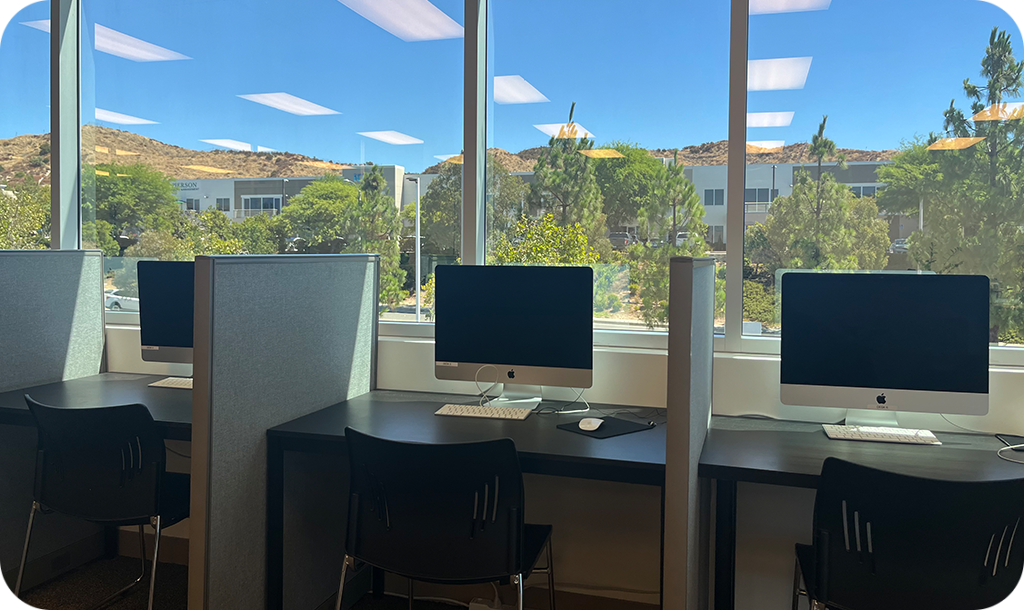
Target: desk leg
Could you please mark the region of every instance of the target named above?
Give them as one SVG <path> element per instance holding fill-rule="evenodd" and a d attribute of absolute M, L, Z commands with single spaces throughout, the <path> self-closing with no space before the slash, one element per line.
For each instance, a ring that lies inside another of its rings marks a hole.
<path fill-rule="evenodd" d="M 715 565 L 715 610 L 733 610 L 735 603 L 735 568 L 737 501 L 737 481 L 716 480 Z"/>
<path fill-rule="evenodd" d="M 268 436 L 267 453 L 267 506 L 266 561 L 267 566 L 266 601 L 266 610 L 283 610 L 283 577 L 284 483 L 284 451 L 278 439 Z"/>

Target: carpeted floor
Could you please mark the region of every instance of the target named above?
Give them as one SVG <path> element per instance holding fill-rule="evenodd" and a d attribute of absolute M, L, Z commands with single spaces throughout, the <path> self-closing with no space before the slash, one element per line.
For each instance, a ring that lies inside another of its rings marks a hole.
<path fill-rule="evenodd" d="M 47 610 L 84 610 L 131 582 L 140 573 L 140 560 L 123 557 L 118 557 L 110 560 L 101 560 L 90 563 L 55 580 L 25 592 L 21 598 L 30 605 Z M 158 568 L 154 610 L 185 610 L 187 606 L 187 566 L 161 563 Z M 125 597 L 108 606 L 107 610 L 145 610 L 147 605 L 149 580 L 148 576 Z M 407 610 L 406 599 L 388 596 L 381 599 L 373 599 L 366 595 L 352 610 Z M 416 610 L 457 610 L 456 606 L 419 600 L 416 604 Z"/>

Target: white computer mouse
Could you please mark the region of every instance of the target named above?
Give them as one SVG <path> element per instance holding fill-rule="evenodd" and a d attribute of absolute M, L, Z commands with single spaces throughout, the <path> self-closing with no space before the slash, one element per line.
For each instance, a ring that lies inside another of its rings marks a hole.
<path fill-rule="evenodd" d="M 596 430 L 603 424 L 603 420 L 598 418 L 583 418 L 579 423 L 579 429 L 586 431 L 592 431 Z"/>

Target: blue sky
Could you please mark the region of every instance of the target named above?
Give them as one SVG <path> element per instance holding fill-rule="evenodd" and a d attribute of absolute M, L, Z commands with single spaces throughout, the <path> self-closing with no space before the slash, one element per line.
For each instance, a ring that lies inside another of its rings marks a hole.
<path fill-rule="evenodd" d="M 337 0 L 246 1 L 238 0 L 85 0 L 85 25 L 90 37 L 95 23 L 192 58 L 178 61 L 138 62 L 89 49 L 83 53 L 83 116 L 91 120 L 95 107 L 157 122 L 146 126 L 103 123 L 187 148 L 216 149 L 202 139 L 226 139 L 343 162 L 397 163 L 414 172 L 436 162 L 435 155 L 456 154 L 462 149 L 462 38 L 405 42 Z M 576 120 L 603 142 L 626 139 L 650 148 L 678 147 L 727 138 L 728 60 L 728 2 L 667 0 L 492 0 L 490 75 L 520 75 L 551 101 L 543 103 L 490 105 L 489 144 L 515 151 L 545 144 L 548 137 L 532 125 L 565 122 L 571 101 L 577 102 Z M 833 0 L 828 10 L 750 16 L 750 59 L 813 57 L 805 86 L 798 90 L 750 92 L 749 112 L 795 112 L 791 126 L 748 129 L 748 140 L 806 141 L 824 113 L 830 116 L 828 134 L 842 147 L 879 149 L 899 146 L 899 141 L 942 129 L 942 111 L 954 97 L 964 106 L 961 83 L 966 76 L 976 80 L 991 27 L 1010 30 L 1017 56 L 1024 59 L 1024 44 L 1015 23 L 997 7 L 978 0 Z M 48 3 L 40 2 L 17 13 L 0 41 L 0 138 L 48 131 L 48 35 L 20 23 L 48 18 Z M 239 94 L 285 92 L 341 113 L 323 116 L 298 116 L 242 99 Z M 413 136 L 424 143 L 400 146 L 357 135 L 362 132 L 389 130 Z M 463 25 L 463 0 L 433 0 L 433 4 L 456 22 Z"/>

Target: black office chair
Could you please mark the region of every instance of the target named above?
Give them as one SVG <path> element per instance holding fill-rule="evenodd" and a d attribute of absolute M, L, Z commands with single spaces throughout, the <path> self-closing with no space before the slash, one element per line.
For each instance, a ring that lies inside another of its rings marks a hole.
<path fill-rule="evenodd" d="M 336 608 L 340 610 L 349 561 L 358 561 L 409 578 L 409 607 L 413 605 L 413 581 L 455 584 L 510 582 L 518 587 L 518 608 L 523 609 L 523 582 L 534 570 L 545 547 L 550 610 L 555 608 L 550 525 L 524 525 L 524 487 L 516 449 L 512 439 L 453 444 L 420 444 L 384 440 L 347 428 L 345 432 L 349 451 L 351 477 L 345 563 L 343 567 Z"/>
<path fill-rule="evenodd" d="M 94 608 L 105 606 L 137 585 L 144 577 L 146 560 L 143 525 L 149 523 L 155 530 L 148 608 L 152 610 L 161 530 L 189 517 L 189 475 L 165 472 L 165 441 L 147 408 L 141 404 L 87 408 L 56 408 L 38 403 L 26 395 L 25 399 L 38 427 L 38 445 L 33 500 L 15 592 L 19 596 L 36 512 L 54 511 L 107 526 L 138 525 L 142 566 L 142 573 L 134 582 L 100 602 Z"/>
<path fill-rule="evenodd" d="M 1024 564 L 1024 479 L 992 482 L 956 482 L 899 475 L 829 457 L 823 466 L 814 509 L 813 545 L 798 545 L 792 608 L 797 609 L 800 595 L 807 595 L 813 609 L 865 610 L 905 610 L 909 608 L 941 608 L 945 610 L 973 610 L 990 607 L 1007 597 L 1017 586 Z M 801 576 L 806 590 L 800 591 Z"/>

